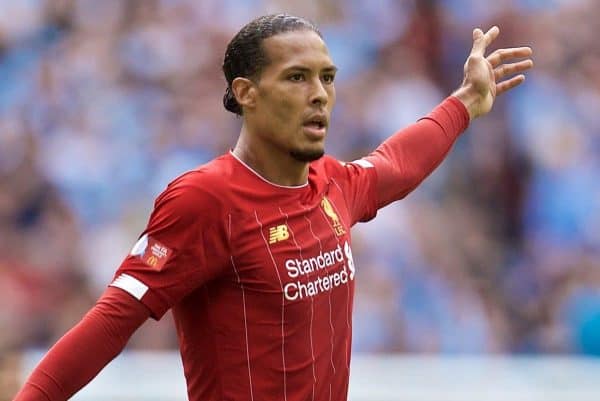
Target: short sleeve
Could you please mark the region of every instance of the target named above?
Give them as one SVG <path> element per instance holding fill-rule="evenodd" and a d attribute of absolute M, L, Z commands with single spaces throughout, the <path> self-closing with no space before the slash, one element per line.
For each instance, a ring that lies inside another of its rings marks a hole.
<path fill-rule="evenodd" d="M 183 181 L 172 184 L 158 197 L 146 228 L 118 269 L 110 285 L 124 290 L 139 300 L 149 308 L 153 318 L 160 319 L 165 312 L 187 295 L 213 278 L 219 275 L 228 251 L 226 238 L 219 226 L 219 211 L 215 201 L 198 188 Z"/>

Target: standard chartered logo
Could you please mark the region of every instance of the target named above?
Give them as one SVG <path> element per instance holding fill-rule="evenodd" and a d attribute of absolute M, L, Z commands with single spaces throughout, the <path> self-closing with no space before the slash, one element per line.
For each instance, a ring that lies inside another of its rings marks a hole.
<path fill-rule="evenodd" d="M 286 299 L 293 301 L 307 297 L 312 297 L 324 292 L 330 291 L 335 288 L 341 285 L 347 285 L 350 280 L 354 280 L 355 274 L 355 267 L 350 246 L 346 240 L 343 246 L 339 245 L 335 248 L 329 251 L 321 252 L 316 256 L 302 259 L 288 259 L 284 262 L 289 277 L 295 279 L 305 275 L 311 277 L 311 281 L 305 282 L 299 280 L 287 283 L 284 287 L 284 295 Z M 321 274 L 323 270 L 328 270 L 326 275 Z"/>
<path fill-rule="evenodd" d="M 344 252 L 346 256 L 348 262 L 347 264 L 350 271 L 350 279 L 352 280 L 354 279 L 355 271 L 355 267 L 354 263 L 351 249 L 348 243 L 349 242 L 345 242 L 344 247 Z"/>

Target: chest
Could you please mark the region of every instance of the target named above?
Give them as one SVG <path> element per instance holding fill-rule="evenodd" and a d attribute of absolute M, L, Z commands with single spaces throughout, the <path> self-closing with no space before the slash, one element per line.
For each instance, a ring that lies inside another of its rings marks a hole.
<path fill-rule="evenodd" d="M 262 292 L 266 294 L 283 294 L 287 302 L 297 302 L 341 291 L 347 292 L 354 279 L 355 271 L 351 248 L 349 215 L 344 200 L 334 194 L 326 194 L 307 204 L 298 203 L 259 205 L 252 211 L 232 214 L 230 218 L 230 244 L 232 251 L 232 264 L 236 275 L 231 279 L 239 281 L 247 290 Z"/>

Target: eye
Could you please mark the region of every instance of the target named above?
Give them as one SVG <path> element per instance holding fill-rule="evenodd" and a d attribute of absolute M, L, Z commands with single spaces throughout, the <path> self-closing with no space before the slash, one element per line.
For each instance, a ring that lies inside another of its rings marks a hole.
<path fill-rule="evenodd" d="M 324 74 L 322 79 L 326 84 L 330 84 L 334 82 L 335 76 L 334 74 Z"/>
<path fill-rule="evenodd" d="M 304 81 L 304 75 L 301 73 L 294 73 L 289 76 L 289 80 L 293 81 L 294 82 L 299 82 Z"/>

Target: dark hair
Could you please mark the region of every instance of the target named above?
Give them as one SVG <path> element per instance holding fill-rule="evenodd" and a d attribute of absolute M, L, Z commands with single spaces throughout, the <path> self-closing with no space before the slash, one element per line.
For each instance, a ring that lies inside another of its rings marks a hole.
<path fill-rule="evenodd" d="M 257 79 L 264 68 L 269 62 L 262 46 L 263 40 L 281 33 L 300 30 L 312 30 L 321 37 L 321 33 L 313 23 L 303 18 L 284 14 L 273 14 L 259 17 L 253 20 L 246 25 L 232 38 L 227 47 L 224 58 L 222 69 L 227 82 L 227 86 L 223 101 L 224 107 L 229 111 L 238 115 L 242 115 L 242 109 L 236 100 L 231 88 L 232 81 L 237 77 L 243 77 L 253 79 Z"/>

